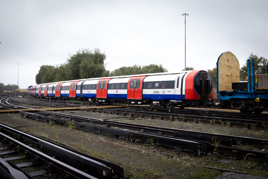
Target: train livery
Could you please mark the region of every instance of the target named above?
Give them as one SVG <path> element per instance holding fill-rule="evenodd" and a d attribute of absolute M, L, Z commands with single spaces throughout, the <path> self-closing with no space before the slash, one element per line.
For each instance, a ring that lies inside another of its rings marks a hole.
<path fill-rule="evenodd" d="M 208 72 L 203 70 L 194 70 L 192 71 L 184 71 L 176 73 L 159 73 L 123 76 L 107 77 L 93 78 L 68 81 L 46 83 L 37 85 L 29 89 L 29 93 L 30 95 L 42 98 L 65 99 L 74 99 L 87 100 L 92 103 L 95 102 L 96 104 L 103 103 L 114 103 L 112 102 L 120 103 L 143 104 L 162 106 L 169 108 L 173 106 L 178 106 L 182 108 L 189 106 L 197 106 L 202 105 L 211 101 L 213 96 L 212 87 L 212 79 Z"/>
<path fill-rule="evenodd" d="M 217 92 L 219 95 L 220 103 L 221 107 L 238 109 L 242 112 L 249 112 L 249 113 L 253 112 L 257 114 L 261 113 L 263 111 L 268 109 L 268 74 L 255 74 L 254 69 L 254 59 L 247 59 L 247 77 L 248 75 L 247 81 L 240 81 L 240 70 L 239 61 L 233 53 L 229 52 L 225 52 L 220 55 L 217 62 Z"/>

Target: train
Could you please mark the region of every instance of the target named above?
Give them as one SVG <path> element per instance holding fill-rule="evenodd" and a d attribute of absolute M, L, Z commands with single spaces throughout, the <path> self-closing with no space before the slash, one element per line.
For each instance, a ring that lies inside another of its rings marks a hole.
<path fill-rule="evenodd" d="M 219 98 L 221 107 L 226 108 L 238 109 L 244 113 L 250 113 L 255 112 L 253 113 L 259 114 L 263 112 L 264 110 L 268 110 L 268 63 L 267 66 L 267 74 L 255 74 L 254 69 L 254 59 L 247 59 L 247 81 L 240 81 L 240 67 L 239 62 L 236 56 L 232 52 L 228 51 L 229 52 L 222 53 L 219 57 L 216 64 L 217 66 L 217 91 Z"/>
<path fill-rule="evenodd" d="M 183 71 L 175 73 L 157 73 L 133 75 L 104 77 L 55 82 L 40 84 L 32 87 L 27 91 L 30 95 L 41 98 L 57 99 L 64 100 L 69 99 L 86 100 L 97 105 L 105 103 L 107 104 L 116 103 L 139 104 L 148 104 L 152 106 L 159 106 L 169 108 L 176 106 L 182 108 L 190 106 L 198 106 L 211 103 L 213 95 L 212 79 L 209 73 L 204 70 L 193 70 L 189 71 Z"/>

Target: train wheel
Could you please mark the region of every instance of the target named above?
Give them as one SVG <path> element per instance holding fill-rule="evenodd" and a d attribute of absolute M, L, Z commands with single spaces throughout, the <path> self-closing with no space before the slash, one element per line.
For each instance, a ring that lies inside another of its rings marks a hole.
<path fill-rule="evenodd" d="M 165 108 L 168 109 L 169 112 L 171 112 L 171 110 L 172 106 L 171 106 L 170 102 L 166 102 L 168 103 L 165 103 Z"/>
<path fill-rule="evenodd" d="M 264 111 L 261 109 L 255 109 L 254 112 L 256 114 L 260 114 Z"/>

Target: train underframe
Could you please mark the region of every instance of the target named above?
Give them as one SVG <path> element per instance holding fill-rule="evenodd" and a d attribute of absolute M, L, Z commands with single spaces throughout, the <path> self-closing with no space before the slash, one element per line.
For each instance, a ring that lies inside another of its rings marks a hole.
<path fill-rule="evenodd" d="M 221 100 L 220 102 L 220 106 L 224 108 L 238 109 L 239 110 L 244 113 L 250 113 L 254 112 L 255 114 L 259 114 L 263 112 L 264 110 L 268 110 L 268 100 L 262 100 L 260 101 L 255 99 L 255 100 L 235 99 L 231 99 L 229 100 Z"/>

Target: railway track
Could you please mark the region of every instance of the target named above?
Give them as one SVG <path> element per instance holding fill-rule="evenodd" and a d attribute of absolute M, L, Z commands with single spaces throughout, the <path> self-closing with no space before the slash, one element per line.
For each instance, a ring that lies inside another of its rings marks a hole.
<path fill-rule="evenodd" d="M 2 124 L 0 124 L 0 133 L 1 137 L 0 144 L 0 175 L 4 178 L 33 178 L 43 176 L 61 178 L 111 178 L 117 175 L 117 177 L 123 177 L 123 169 L 120 167 L 111 163 L 69 150 L 23 132 Z"/>
<path fill-rule="evenodd" d="M 191 122 L 208 124 L 215 125 L 215 124 L 223 126 L 236 127 L 247 128 L 249 129 L 254 128 L 266 130 L 268 127 L 268 114 L 255 115 L 255 114 L 248 115 L 245 119 L 243 114 L 231 112 L 226 112 L 210 110 L 185 110 L 169 113 L 171 112 L 153 111 L 148 111 L 133 109 L 119 108 L 121 109 L 111 109 L 87 109 L 96 112 L 101 112 L 111 114 L 123 115 L 125 116 L 127 115 L 134 118 L 140 117 L 145 118 L 157 119 L 166 120 L 176 120 L 186 122 Z"/>
<path fill-rule="evenodd" d="M 72 122 L 77 129 L 87 131 L 95 132 L 100 134 L 104 133 L 116 136 L 117 137 L 122 136 L 128 140 L 133 141 L 137 140 L 148 141 L 156 143 L 175 147 L 179 147 L 182 149 L 189 149 L 195 151 L 199 155 L 205 154 L 209 152 L 215 151 L 229 155 L 234 159 L 248 158 L 252 158 L 256 160 L 259 160 L 264 163 L 267 163 L 268 155 L 265 151 L 268 147 L 268 140 L 255 138 L 244 137 L 215 134 L 174 129 L 161 128 L 157 127 L 133 124 L 97 119 L 51 112 L 40 111 L 36 115 L 35 113 L 21 112 L 21 115 L 35 120 L 39 120 L 47 122 L 51 121 L 57 124 L 61 124 L 65 125 L 68 123 Z M 125 110 L 115 110 L 111 109 L 103 110 L 104 109 L 97 111 L 100 112 L 112 113 L 126 115 L 128 114 L 133 117 L 141 116 L 140 117 L 150 116 L 172 120 L 177 117 L 173 113 L 153 112 L 150 114 L 145 114 L 144 111 L 138 111 L 123 109 Z M 242 149 L 235 145 L 246 144 L 255 145 L 259 147 L 259 149 L 254 151 Z M 203 117 L 207 119 L 207 116 Z M 253 154 L 249 156 L 248 154 Z"/>
<path fill-rule="evenodd" d="M 36 114 L 25 112 L 21 112 L 22 115 L 35 120 L 41 120 L 47 122 L 51 121 L 57 124 L 67 125 L 72 121 L 76 129 L 93 132 L 100 134 L 109 134 L 118 137 L 120 136 L 132 142 L 136 140 L 140 140 L 146 142 L 152 142 L 156 144 L 160 144 L 185 149 L 196 151 L 198 155 L 205 154 L 209 152 L 216 151 L 230 156 L 234 159 L 241 159 L 246 157 L 266 163 L 268 162 L 268 153 L 264 151 L 268 150 L 268 140 L 255 138 L 234 136 L 190 131 L 176 129 L 162 128 L 151 126 L 132 124 L 98 119 L 64 114 L 44 111 L 41 111 Z M 258 146 L 259 150 L 248 150 L 237 147 L 242 144 Z M 252 154 L 249 157 L 248 154 Z"/>
<path fill-rule="evenodd" d="M 259 129 L 266 130 L 268 127 L 268 114 L 248 114 L 232 112 L 221 111 L 202 109 L 178 109 L 174 108 L 172 112 L 165 112 L 162 108 L 154 111 L 154 108 L 145 106 L 128 106 L 129 109 L 125 108 L 117 109 L 87 109 L 89 110 L 113 114 L 124 115 L 128 115 L 131 117 L 138 117 L 158 119 L 169 120 L 177 120 L 185 122 L 206 123 L 204 124 L 218 125 L 232 127 L 236 127 L 252 129 Z M 38 106 L 43 106 L 47 104 L 47 102 L 42 102 L 38 101 Z M 64 103 L 63 107 L 70 105 L 70 107 L 73 107 L 74 103 L 68 104 L 69 103 Z M 21 100 L 20 103 L 26 103 L 26 100 Z M 51 105 L 53 107 L 61 107 L 57 106 Z M 15 102 L 18 102 L 18 100 L 14 99 Z M 26 108 L 21 106 L 18 108 Z M 36 103 L 30 103 L 33 105 Z M 76 107 L 79 104 L 75 104 Z"/>

